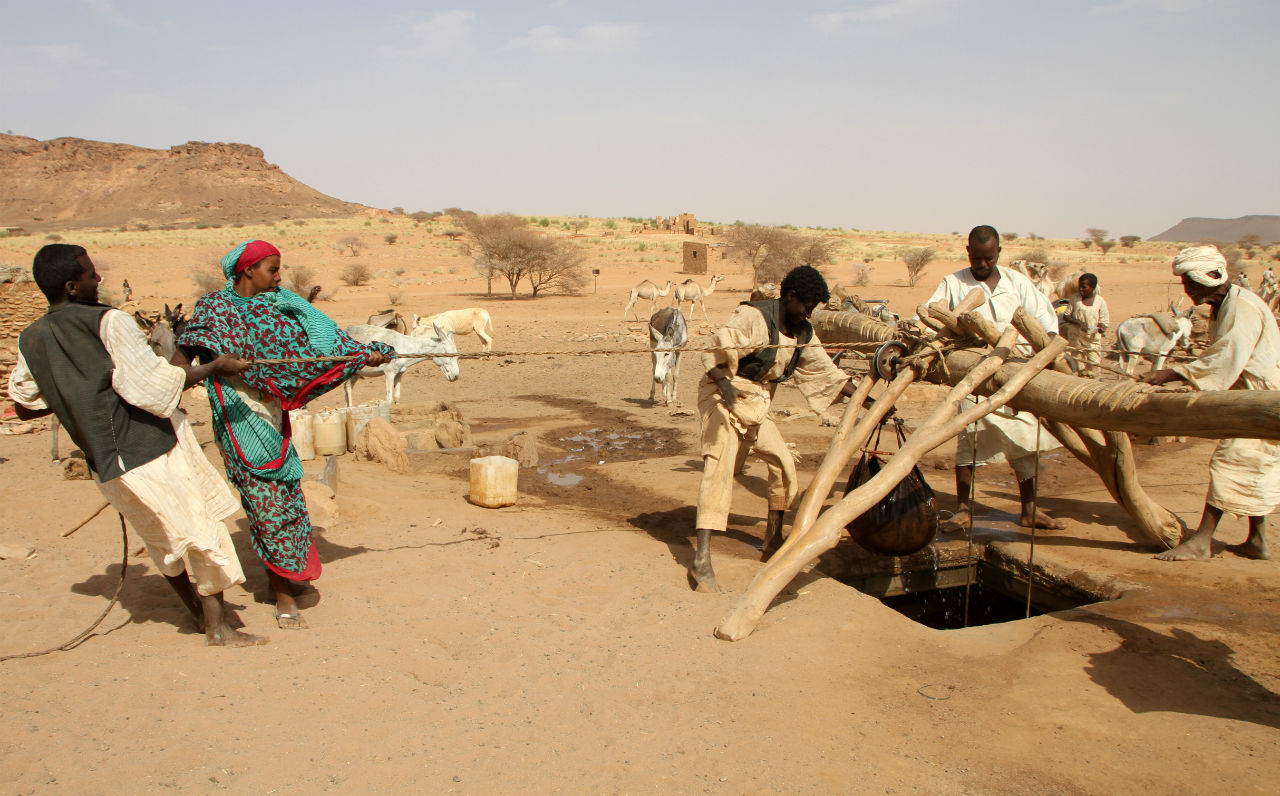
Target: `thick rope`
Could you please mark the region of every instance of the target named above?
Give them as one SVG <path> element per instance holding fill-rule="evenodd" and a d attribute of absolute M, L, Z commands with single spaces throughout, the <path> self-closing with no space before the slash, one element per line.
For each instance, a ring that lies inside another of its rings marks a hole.
<path fill-rule="evenodd" d="M 39 651 L 0 656 L 0 662 L 16 659 L 42 656 L 53 652 L 69 650 L 87 637 L 105 618 L 117 602 L 125 581 L 128 558 L 128 541 L 125 521 L 121 513 L 120 518 L 122 541 L 122 556 L 120 577 L 109 603 L 93 623 L 87 628 L 70 640 L 60 645 Z"/>

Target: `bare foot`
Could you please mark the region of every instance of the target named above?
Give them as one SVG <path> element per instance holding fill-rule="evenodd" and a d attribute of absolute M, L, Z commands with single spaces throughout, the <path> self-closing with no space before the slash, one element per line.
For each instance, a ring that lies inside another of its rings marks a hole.
<path fill-rule="evenodd" d="M 1227 549 L 1238 555 L 1249 558 L 1264 560 L 1270 560 L 1269 549 L 1265 540 L 1251 536 L 1244 542 L 1237 545 L 1229 545 Z"/>
<path fill-rule="evenodd" d="M 238 631 L 224 624 L 206 631 L 206 642 L 208 646 L 220 646 L 243 647 L 268 644 L 268 638 Z"/>
<path fill-rule="evenodd" d="M 1155 556 L 1158 560 L 1169 561 L 1202 560 L 1208 560 L 1212 557 L 1208 540 L 1201 540 L 1194 537 L 1179 545 Z"/>
<path fill-rule="evenodd" d="M 1060 530 L 1065 529 L 1066 525 L 1064 521 L 1056 519 L 1037 509 L 1036 511 L 1034 527 L 1030 517 L 1024 513 L 1021 517 L 1019 522 L 1022 527 L 1056 530 Z"/>
<path fill-rule="evenodd" d="M 956 511 L 950 518 L 941 524 L 940 530 L 945 533 L 957 533 L 966 531 L 969 527 L 971 520 L 971 514 L 968 509 L 962 508 Z"/>

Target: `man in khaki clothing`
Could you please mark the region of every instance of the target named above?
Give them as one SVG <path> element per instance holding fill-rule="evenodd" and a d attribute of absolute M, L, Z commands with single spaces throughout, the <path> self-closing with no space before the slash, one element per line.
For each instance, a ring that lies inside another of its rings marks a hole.
<path fill-rule="evenodd" d="M 763 548 L 766 559 L 780 544 L 783 514 L 798 493 L 794 461 L 779 431 L 768 415 L 776 385 L 789 380 L 796 385 L 812 409 L 821 413 L 840 397 L 854 392 L 847 374 L 838 368 L 822 348 L 808 320 L 815 307 L 829 300 L 829 290 L 820 272 L 809 266 L 799 266 L 787 274 L 780 286 L 780 298 L 741 304 L 723 327 L 714 334 L 713 349 L 703 354 L 706 375 L 699 384 L 698 406 L 701 429 L 701 450 L 704 468 L 697 505 L 697 545 L 691 575 L 698 591 L 719 591 L 710 557 L 710 533 L 727 529 L 735 465 L 740 446 L 749 444 L 768 469 L 768 519 Z"/>

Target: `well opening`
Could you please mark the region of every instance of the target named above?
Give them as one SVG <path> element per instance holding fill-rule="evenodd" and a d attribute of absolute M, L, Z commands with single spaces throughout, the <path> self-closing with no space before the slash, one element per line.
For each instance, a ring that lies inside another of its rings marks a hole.
<path fill-rule="evenodd" d="M 874 597 L 910 619 L 935 629 L 947 630 L 1014 621 L 1109 600 L 1119 596 L 1100 584 L 1090 583 L 1072 573 L 1058 573 L 1037 568 L 1030 582 L 1030 610 L 1028 614 L 1028 562 L 1010 557 L 990 545 L 976 544 L 955 541 L 939 542 L 912 556 L 890 558 L 871 555 L 849 541 L 823 557 L 822 569 L 836 579 Z"/>

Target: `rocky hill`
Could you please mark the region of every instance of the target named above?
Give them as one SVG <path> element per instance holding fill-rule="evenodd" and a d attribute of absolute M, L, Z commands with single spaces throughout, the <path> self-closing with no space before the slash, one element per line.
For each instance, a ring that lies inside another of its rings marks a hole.
<path fill-rule="evenodd" d="M 1238 242 L 1244 235 L 1251 234 L 1258 235 L 1264 244 L 1280 241 L 1280 216 L 1272 215 L 1249 215 L 1233 219 L 1224 219 L 1193 217 L 1184 219 L 1169 229 L 1148 239 L 1154 241 L 1186 242 L 1211 241 Z"/>
<path fill-rule="evenodd" d="M 192 142 L 162 150 L 72 138 L 41 141 L 24 136 L 0 135 L 0 226 L 18 226 L 31 232 L 91 226 L 192 226 L 241 222 L 275 221 L 284 218 L 348 216 L 367 208 L 327 196 L 292 178 L 265 160 L 262 150 L 245 144 Z"/>

